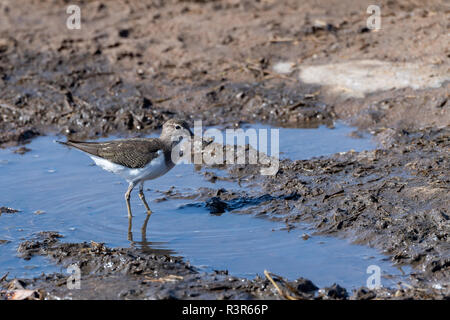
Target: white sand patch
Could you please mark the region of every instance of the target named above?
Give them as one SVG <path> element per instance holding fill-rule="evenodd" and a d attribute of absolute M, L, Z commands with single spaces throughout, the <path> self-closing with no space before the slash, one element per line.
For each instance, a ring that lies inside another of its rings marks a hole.
<path fill-rule="evenodd" d="M 375 60 L 355 60 L 341 63 L 302 67 L 300 73 L 300 80 L 306 83 L 312 83 L 327 86 L 332 92 L 349 97 L 363 97 L 368 93 L 410 87 L 416 90 L 426 88 L 436 88 L 441 86 L 443 82 L 450 80 L 450 73 L 448 65 L 422 65 L 411 63 L 394 63 Z"/>
<path fill-rule="evenodd" d="M 273 69 L 276 73 L 281 74 L 289 74 L 292 72 L 295 65 L 294 63 L 290 62 L 277 62 L 273 67 Z"/>

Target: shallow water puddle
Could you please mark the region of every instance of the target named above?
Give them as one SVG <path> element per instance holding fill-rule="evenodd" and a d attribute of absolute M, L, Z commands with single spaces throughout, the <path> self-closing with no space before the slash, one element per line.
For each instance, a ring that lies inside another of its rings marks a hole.
<path fill-rule="evenodd" d="M 227 269 L 232 275 L 250 277 L 263 273 L 265 269 L 293 280 L 301 276 L 310 279 L 319 286 L 330 285 L 335 282 L 348 288 L 358 287 L 366 284 L 368 265 L 378 265 L 384 274 L 401 276 L 401 271 L 390 264 L 383 255 L 368 247 L 352 245 L 348 241 L 329 237 L 313 236 L 307 240 L 302 240 L 302 233 L 312 234 L 312 230 L 293 229 L 289 232 L 283 229 L 286 225 L 263 219 L 231 212 L 218 216 L 210 214 L 205 208 L 188 205 L 199 201 L 190 199 L 164 200 L 164 191 L 172 188 L 182 194 L 194 194 L 199 187 L 239 189 L 237 184 L 225 181 L 209 182 L 190 165 L 179 165 L 163 177 L 146 183 L 146 196 L 154 213 L 149 220 L 146 231 L 142 233 L 145 216 L 145 211 L 135 191 L 132 195 L 132 206 L 134 214 L 131 245 L 138 246 L 143 249 L 175 254 L 183 256 L 194 265 L 205 271 Z M 121 179 L 92 165 L 92 160 L 82 153 L 54 143 L 55 137 L 39 137 L 26 147 L 33 150 L 23 155 L 14 154 L 11 149 L 0 150 L 0 206 L 7 206 L 22 211 L 14 214 L 1 214 L 0 219 L 0 240 L 9 240 L 9 243 L 0 244 L 0 276 L 7 272 L 12 276 L 35 276 L 43 272 L 61 271 L 59 267 L 48 262 L 45 258 L 37 257 L 27 261 L 17 258 L 16 250 L 19 243 L 40 231 L 56 231 L 64 235 L 63 241 L 72 242 L 91 241 L 104 242 L 109 246 L 130 246 L 127 233 L 128 223 L 123 195 L 127 186 Z M 352 129 L 339 124 L 334 131 L 326 128 L 313 129 L 280 129 L 280 151 L 283 157 L 299 159 L 353 149 L 360 150 L 374 147 L 369 139 L 353 139 L 346 135 Z M 392 285 L 393 279 L 382 278 L 382 285 Z"/>
<path fill-rule="evenodd" d="M 323 125 L 313 129 L 281 128 L 276 128 L 268 125 L 260 124 L 243 125 L 244 132 L 250 128 L 255 129 L 258 134 L 260 129 L 267 129 L 267 139 L 268 143 L 267 150 L 268 154 L 273 154 L 272 149 L 270 135 L 270 129 L 279 129 L 279 155 L 281 159 L 302 160 L 321 156 L 325 156 L 340 152 L 344 152 L 352 150 L 356 151 L 371 150 L 377 146 L 368 134 L 360 133 L 356 133 L 361 137 L 352 137 L 352 133 L 356 130 L 340 122 L 335 122 L 333 130 Z M 253 143 L 249 140 L 245 141 L 255 148 L 258 149 L 257 145 Z"/>

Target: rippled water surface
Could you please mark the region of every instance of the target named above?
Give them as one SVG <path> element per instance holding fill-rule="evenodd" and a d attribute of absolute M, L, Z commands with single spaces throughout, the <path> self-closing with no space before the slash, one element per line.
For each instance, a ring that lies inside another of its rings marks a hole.
<path fill-rule="evenodd" d="M 206 271 L 227 269 L 233 275 L 251 277 L 262 273 L 265 269 L 293 280 L 301 276 L 310 279 L 318 285 L 330 285 L 335 282 L 350 288 L 365 285 L 367 277 L 366 270 L 369 265 L 379 265 L 384 274 L 401 275 L 401 270 L 394 267 L 376 250 L 363 246 L 353 245 L 345 240 L 329 237 L 313 236 L 306 241 L 301 238 L 302 233 L 312 234 L 313 230 L 294 229 L 288 232 L 284 229 L 285 225 L 253 216 L 229 212 L 219 216 L 210 214 L 205 208 L 189 205 L 197 201 L 192 199 L 157 201 L 164 197 L 163 192 L 171 188 L 181 193 L 194 194 L 201 187 L 239 189 L 237 184 L 221 181 L 210 183 L 190 165 L 180 165 L 161 178 L 146 182 L 146 196 L 154 213 L 148 222 L 147 228 L 142 232 L 146 213 L 135 191 L 132 195 L 132 206 L 134 215 L 131 242 L 128 233 L 128 222 L 123 194 L 128 186 L 124 180 L 93 165 L 93 161 L 83 153 L 55 144 L 56 137 L 47 136 L 35 139 L 27 146 L 31 151 L 23 155 L 12 153 L 13 149 L 0 149 L 0 205 L 20 210 L 17 214 L 0 214 L 0 240 L 10 241 L 0 245 L 0 276 L 7 272 L 12 276 L 35 276 L 42 272 L 50 272 L 61 270 L 45 258 L 35 257 L 28 261 L 15 257 L 18 244 L 39 231 L 56 231 L 64 235 L 63 241 L 72 242 L 91 241 L 104 242 L 109 246 L 137 246 L 145 250 L 155 250 L 183 256 L 194 265 Z M 348 136 L 352 129 L 340 124 L 333 130 L 322 127 L 318 129 L 280 129 L 280 147 L 281 157 L 301 159 L 354 149 L 358 151 L 375 147 L 370 138 L 356 139 Z M 383 279 L 386 285 L 393 279 Z M 269 128 L 263 125 L 254 128 Z"/>

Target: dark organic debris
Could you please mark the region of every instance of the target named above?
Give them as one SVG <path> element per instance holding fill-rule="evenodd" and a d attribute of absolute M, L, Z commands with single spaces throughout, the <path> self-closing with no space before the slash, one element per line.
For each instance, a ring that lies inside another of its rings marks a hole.
<path fill-rule="evenodd" d="M 206 202 L 206 208 L 208 208 L 211 214 L 220 214 L 225 212 L 228 208 L 228 207 L 227 203 L 221 200 L 217 197 L 213 197 Z"/>
<path fill-rule="evenodd" d="M 239 195 L 235 193 L 232 194 L 225 192 L 219 190 L 216 196 L 206 200 L 206 202 L 198 203 L 190 203 L 185 206 L 202 207 L 206 207 L 213 214 L 220 214 L 226 211 L 231 211 L 251 206 L 256 206 L 268 202 L 272 201 L 291 200 L 297 200 L 299 197 L 299 195 L 295 193 L 275 197 L 271 195 L 267 194 L 255 197 L 247 196 L 243 195 Z"/>
<path fill-rule="evenodd" d="M 10 214 L 19 212 L 21 211 L 8 207 L 3 206 L 1 207 L 0 208 L 0 214 L 5 213 Z"/>

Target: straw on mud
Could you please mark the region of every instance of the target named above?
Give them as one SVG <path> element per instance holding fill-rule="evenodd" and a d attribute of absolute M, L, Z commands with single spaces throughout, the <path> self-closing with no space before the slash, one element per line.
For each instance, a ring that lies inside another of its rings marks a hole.
<path fill-rule="evenodd" d="M 289 42 L 293 42 L 293 44 L 298 44 L 298 41 L 296 39 L 292 38 L 273 38 L 268 41 L 272 43 Z"/>
<path fill-rule="evenodd" d="M 264 270 L 264 274 L 268 280 L 272 283 L 280 295 L 286 299 L 291 300 L 299 300 L 299 298 L 292 297 L 292 296 L 288 294 L 283 292 L 282 290 L 276 283 L 273 279 L 270 274 L 267 270 Z M 292 287 L 285 283 L 289 288 L 291 291 L 292 289 Z M 281 278 L 277 276 L 279 280 L 280 279 L 281 281 Z M 283 282 L 285 282 L 284 280 Z"/>
<path fill-rule="evenodd" d="M 175 282 L 183 279 L 183 277 L 182 276 L 172 275 L 168 275 L 168 276 L 160 278 L 151 278 L 146 276 L 144 281 L 142 282 L 163 282 L 161 283 L 168 282 Z"/>
<path fill-rule="evenodd" d="M 259 66 L 259 64 L 247 59 L 245 62 L 240 64 L 240 69 L 242 70 L 246 70 L 251 72 L 253 71 L 258 73 L 260 77 L 266 80 L 272 78 L 280 78 L 291 81 L 297 81 L 291 77 L 284 75 L 276 73 L 270 72 L 269 70 L 263 69 Z"/>

